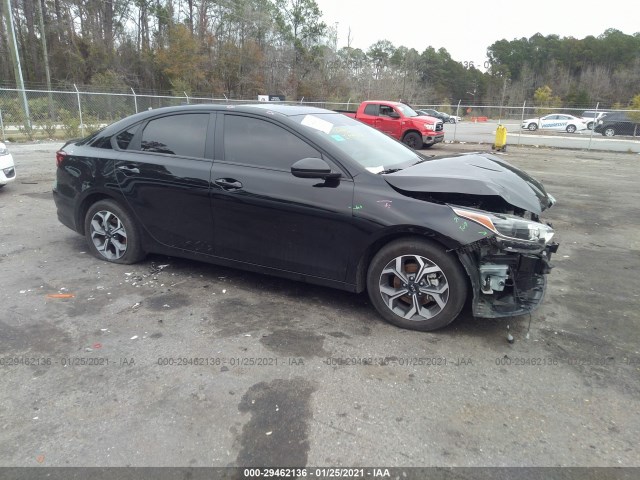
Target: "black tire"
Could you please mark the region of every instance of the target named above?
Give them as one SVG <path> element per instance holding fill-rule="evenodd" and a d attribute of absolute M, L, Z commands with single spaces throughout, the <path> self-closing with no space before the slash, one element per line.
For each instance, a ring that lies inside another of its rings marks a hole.
<path fill-rule="evenodd" d="M 428 144 L 423 144 L 423 147 L 421 148 L 430 148 L 434 146 L 435 144 L 436 143 L 432 143 Z"/>
<path fill-rule="evenodd" d="M 594 122 L 590 122 L 587 124 L 587 128 L 590 130 L 593 130 L 594 124 Z"/>
<path fill-rule="evenodd" d="M 612 137 L 616 135 L 616 132 L 614 128 L 612 127 L 608 127 L 604 129 L 602 133 L 603 136 Z"/>
<path fill-rule="evenodd" d="M 566 132 L 569 133 L 575 133 L 575 132 L 577 129 L 575 125 L 568 125 L 566 128 Z"/>
<path fill-rule="evenodd" d="M 537 124 L 532 122 L 527 127 L 529 131 L 536 131 L 538 129 L 538 125 Z"/>
<path fill-rule="evenodd" d="M 386 321 L 399 327 L 413 330 L 428 331 L 439 329 L 449 324 L 458 316 L 464 305 L 467 298 L 468 290 L 466 275 L 462 266 L 455 256 L 446 252 L 441 246 L 418 237 L 412 237 L 391 242 L 382 248 L 375 256 L 369 266 L 367 276 L 367 290 L 371 301 L 378 312 Z M 395 273 L 401 270 L 400 276 Z"/>
<path fill-rule="evenodd" d="M 408 132 L 403 139 L 403 143 L 415 150 L 419 150 L 423 148 L 423 142 L 421 137 L 418 133 L 414 132 Z"/>
<path fill-rule="evenodd" d="M 452 118 L 450 118 L 449 121 L 449 123 L 454 124 L 456 123 L 456 119 Z"/>
<path fill-rule="evenodd" d="M 113 263 L 124 264 L 133 264 L 144 258 L 145 254 L 141 246 L 139 231 L 130 213 L 113 200 L 108 199 L 95 202 L 88 210 L 86 214 L 84 224 L 86 240 L 93 255 L 100 259 Z"/>

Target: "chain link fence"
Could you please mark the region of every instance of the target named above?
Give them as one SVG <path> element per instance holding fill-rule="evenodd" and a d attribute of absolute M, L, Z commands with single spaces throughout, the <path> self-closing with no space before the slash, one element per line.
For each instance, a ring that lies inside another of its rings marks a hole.
<path fill-rule="evenodd" d="M 87 135 L 107 125 L 137 112 L 164 107 L 200 103 L 255 103 L 258 99 L 235 99 L 182 95 L 159 95 L 135 92 L 106 92 L 86 91 L 91 87 L 82 87 L 82 91 L 74 85 L 73 90 L 49 90 L 0 88 L 0 125 L 2 140 L 69 139 Z M 601 140 L 605 131 L 601 128 L 594 129 L 604 112 L 630 121 L 631 131 L 623 131 L 619 128 L 613 135 L 630 144 L 629 151 L 640 151 L 640 111 L 603 109 L 597 104 L 590 108 L 566 108 L 538 107 L 525 103 L 519 106 L 458 104 L 414 105 L 414 108 L 431 108 L 460 117 L 466 128 L 447 126 L 447 141 L 476 141 L 480 143 L 493 143 L 497 124 L 506 124 L 512 138 L 517 133 L 517 143 L 532 144 L 531 137 L 535 135 L 534 144 L 544 144 L 543 135 L 563 135 L 567 139 L 563 145 L 552 142 L 550 146 L 563 146 L 573 148 L 592 148 L 592 139 Z M 545 120 L 546 116 L 555 114 L 594 118 L 588 129 L 570 133 L 561 121 Z M 343 103 L 335 103 L 320 101 L 303 101 L 295 103 L 331 109 L 355 110 L 360 102 L 351 100 Z M 578 138 L 585 139 L 588 135 L 589 143 L 570 141 Z M 479 125 L 469 134 L 471 123 Z"/>

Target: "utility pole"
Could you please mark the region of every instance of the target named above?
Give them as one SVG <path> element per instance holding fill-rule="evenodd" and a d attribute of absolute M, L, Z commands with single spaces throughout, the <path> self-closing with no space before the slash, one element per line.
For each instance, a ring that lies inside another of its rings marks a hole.
<path fill-rule="evenodd" d="M 31 127 L 31 123 L 29 109 L 25 90 L 16 38 L 15 34 L 12 11 L 11 0 L 5 0 L 6 7 L 5 11 L 7 27 L 7 31 L 9 38 L 10 45 L 9 49 L 13 61 L 14 73 L 17 85 L 21 91 L 25 117 L 25 125 L 30 131 Z"/>
<path fill-rule="evenodd" d="M 43 15 L 43 10 L 41 0 L 35 0 L 37 6 L 41 33 L 43 53 L 45 74 L 46 74 L 46 81 L 48 93 L 49 107 L 49 111 L 50 119 L 54 120 L 53 101 L 51 85 L 50 71 L 48 59 L 48 52 L 45 28 L 44 24 Z"/>

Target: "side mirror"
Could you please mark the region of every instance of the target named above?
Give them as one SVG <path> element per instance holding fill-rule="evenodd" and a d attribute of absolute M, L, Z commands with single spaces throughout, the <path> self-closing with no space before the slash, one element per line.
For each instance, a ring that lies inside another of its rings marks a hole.
<path fill-rule="evenodd" d="M 388 116 L 391 118 L 397 119 L 401 117 L 400 116 L 397 112 L 393 111 L 391 112 L 390 112 Z"/>
<path fill-rule="evenodd" d="M 336 179 L 342 175 L 338 172 L 332 172 L 330 166 L 323 160 L 319 158 L 305 158 L 295 162 L 291 167 L 291 172 L 293 176 L 300 178 L 309 178 L 332 179 Z"/>

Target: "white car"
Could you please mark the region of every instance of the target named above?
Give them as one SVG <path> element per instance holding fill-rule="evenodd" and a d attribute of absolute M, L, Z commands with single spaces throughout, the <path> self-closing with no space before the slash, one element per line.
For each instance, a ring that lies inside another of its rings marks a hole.
<path fill-rule="evenodd" d="M 449 122 L 453 124 L 454 123 L 458 123 L 463 120 L 461 118 L 461 117 L 454 115 L 450 115 Z"/>
<path fill-rule="evenodd" d="M 592 130 L 601 118 L 605 116 L 609 112 L 603 111 L 584 111 L 580 118 L 586 123 L 589 130 Z"/>
<path fill-rule="evenodd" d="M 559 131 L 565 131 L 569 133 L 585 130 L 588 128 L 586 122 L 580 118 L 566 114 L 551 114 L 543 117 L 527 119 L 522 122 L 521 128 L 533 131 L 540 129 Z"/>
<path fill-rule="evenodd" d="M 0 141 L 0 188 L 4 187 L 7 184 L 15 180 L 16 176 L 14 161 L 12 156 L 9 152 L 5 144 Z"/>

